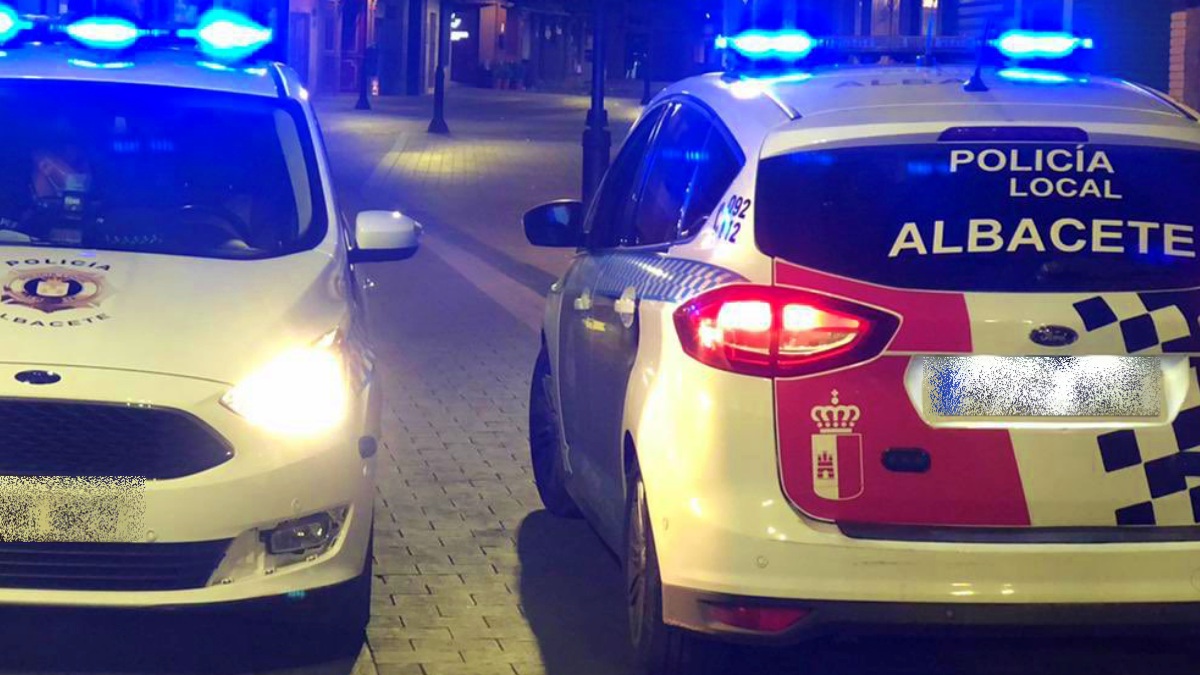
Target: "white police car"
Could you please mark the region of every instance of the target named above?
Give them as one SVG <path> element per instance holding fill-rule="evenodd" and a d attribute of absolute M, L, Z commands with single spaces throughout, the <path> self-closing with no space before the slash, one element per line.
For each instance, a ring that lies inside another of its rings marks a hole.
<path fill-rule="evenodd" d="M 280 65 L 243 65 L 220 50 L 264 39 L 264 29 L 228 11 L 206 16 L 199 29 L 202 53 L 175 45 L 142 49 L 123 42 L 150 33 L 121 20 L 94 17 L 66 26 L 36 24 L 0 7 L 0 127 L 5 131 L 0 153 L 0 425 L 0 604 L 179 607 L 275 597 L 320 624 L 360 629 L 368 617 L 376 441 L 381 406 L 354 262 L 408 258 L 416 250 L 419 226 L 391 211 L 361 213 L 353 230 L 340 219 L 316 119 L 295 73 Z"/>
<path fill-rule="evenodd" d="M 535 245 L 579 247 L 573 265 L 551 291 L 531 398 L 531 443 L 537 483 L 547 508 L 560 515 L 584 514 L 626 564 L 632 641 L 649 671 L 673 673 L 720 663 L 714 640 L 783 643 L 847 625 L 1085 623 L 1195 620 L 1200 611 L 1200 394 L 1194 357 L 1200 354 L 1200 272 L 1196 236 L 1200 166 L 1198 115 L 1148 88 L 1116 80 L 997 63 L 989 67 L 896 65 L 816 68 L 767 76 L 714 74 L 677 83 L 652 102 L 635 125 L 590 208 L 562 201 L 528 213 L 525 232 Z M 1054 51 L 1087 45 L 1067 36 L 1011 34 L 1012 46 Z M 796 36 L 759 34 L 740 45 L 750 51 L 786 50 Z"/>

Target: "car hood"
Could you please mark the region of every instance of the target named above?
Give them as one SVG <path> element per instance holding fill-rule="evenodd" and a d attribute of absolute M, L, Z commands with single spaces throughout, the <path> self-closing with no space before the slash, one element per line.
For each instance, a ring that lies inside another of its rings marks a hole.
<path fill-rule="evenodd" d="M 142 253 L 3 247 L 0 254 L 0 362 L 118 369 L 178 375 L 234 383 L 283 349 L 313 341 L 345 321 L 348 306 L 340 264 L 326 252 L 310 251 L 274 259 L 250 261 L 222 260 Z"/>

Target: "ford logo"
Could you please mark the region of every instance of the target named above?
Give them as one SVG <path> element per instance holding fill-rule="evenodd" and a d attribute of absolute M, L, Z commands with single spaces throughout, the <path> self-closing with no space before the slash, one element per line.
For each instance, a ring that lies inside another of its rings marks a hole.
<path fill-rule="evenodd" d="M 51 372 L 39 370 L 22 371 L 16 375 L 15 379 L 20 382 L 33 385 L 47 385 L 59 382 L 62 378 L 59 374 Z"/>
<path fill-rule="evenodd" d="M 1036 344 L 1047 347 L 1065 347 L 1073 344 L 1078 341 L 1079 336 L 1078 332 L 1068 327 L 1051 325 L 1053 326 L 1043 326 L 1032 331 L 1029 338 Z"/>

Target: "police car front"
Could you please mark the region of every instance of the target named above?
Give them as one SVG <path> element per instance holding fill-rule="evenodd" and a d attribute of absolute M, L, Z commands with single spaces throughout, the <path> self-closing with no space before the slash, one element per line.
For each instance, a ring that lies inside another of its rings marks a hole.
<path fill-rule="evenodd" d="M 1196 233 L 1200 125 L 1193 111 L 1134 83 L 1013 64 L 823 67 L 779 73 L 710 75 L 675 85 L 649 105 L 609 171 L 590 210 L 568 201 L 530 211 L 524 223 L 531 242 L 579 249 L 572 265 L 550 294 L 531 398 L 531 442 L 537 483 L 547 508 L 562 515 L 585 515 L 625 563 L 633 644 L 650 672 L 678 672 L 717 664 L 722 650 L 709 638 L 783 643 L 845 625 L 891 623 L 975 624 L 1193 621 L 1200 598 L 1200 487 L 1200 389 L 1193 357 L 1200 354 L 1200 283 Z M 1069 36 L 1009 34 L 997 42 L 1003 52 L 1077 50 L 1090 45 Z M 750 53 L 814 48 L 809 36 L 757 34 L 741 40 Z"/>
<path fill-rule="evenodd" d="M 408 258 L 416 249 L 419 226 L 397 212 L 360 213 L 353 230 L 340 220 L 314 115 L 295 73 L 283 67 L 245 61 L 270 32 L 242 16 L 216 9 L 176 35 L 101 16 L 65 25 L 34 22 L 0 6 L 0 125 L 5 131 L 0 160 L 0 423 L 5 443 L 0 465 L 0 603 L 140 607 L 187 606 L 261 599 L 285 604 L 318 623 L 350 629 L 364 625 L 369 605 L 373 490 L 380 396 L 353 263 Z"/>

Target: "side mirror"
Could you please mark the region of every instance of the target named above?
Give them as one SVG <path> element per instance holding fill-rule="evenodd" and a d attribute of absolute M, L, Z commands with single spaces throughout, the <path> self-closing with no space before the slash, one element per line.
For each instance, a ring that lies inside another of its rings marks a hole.
<path fill-rule="evenodd" d="M 523 219 L 526 237 L 532 245 L 546 247 L 580 247 L 584 240 L 583 223 L 585 216 L 583 203 L 578 201 L 562 200 L 541 205 L 527 212 Z"/>
<path fill-rule="evenodd" d="M 396 211 L 365 211 L 357 215 L 354 234 L 356 244 L 350 253 L 350 263 L 399 261 L 411 258 L 418 251 L 420 236 L 423 228 L 417 221 Z"/>

